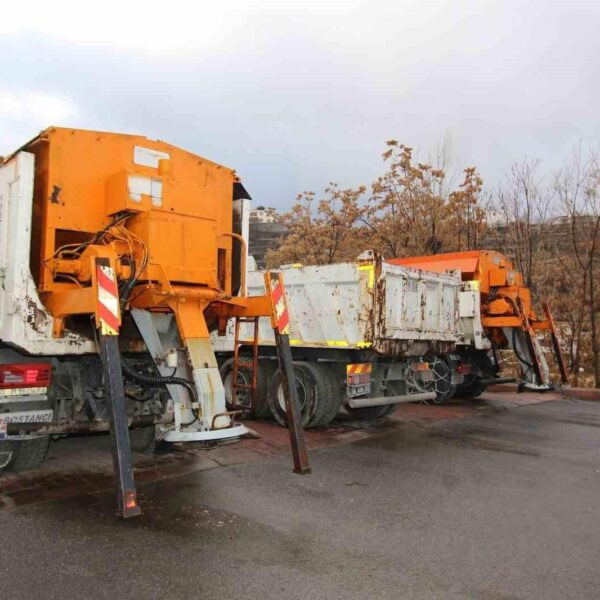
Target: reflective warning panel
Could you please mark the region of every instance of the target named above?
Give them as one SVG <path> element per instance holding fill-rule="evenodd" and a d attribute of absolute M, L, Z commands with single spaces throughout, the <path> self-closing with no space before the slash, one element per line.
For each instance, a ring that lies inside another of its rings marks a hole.
<path fill-rule="evenodd" d="M 347 380 L 347 395 L 350 397 L 354 397 L 368 394 L 371 390 L 371 385 L 372 363 L 355 363 L 355 364 L 346 364 Z"/>

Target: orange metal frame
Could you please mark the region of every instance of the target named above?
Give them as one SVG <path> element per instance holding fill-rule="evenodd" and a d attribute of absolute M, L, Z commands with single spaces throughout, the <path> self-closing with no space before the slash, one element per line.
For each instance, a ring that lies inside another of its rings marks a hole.
<path fill-rule="evenodd" d="M 21 149 L 35 154 L 34 216 L 32 235 L 31 269 L 43 302 L 55 319 L 54 335 L 62 335 L 65 318 L 78 314 L 97 314 L 97 295 L 94 282 L 94 260 L 99 257 L 108 259 L 119 281 L 127 281 L 132 274 L 131 255 L 136 264 L 136 284 L 130 292 L 130 306 L 175 312 L 182 338 L 208 337 L 208 322 L 216 322 L 222 331 L 229 316 L 270 316 L 271 308 L 269 297 L 244 298 L 243 282 L 240 296 L 234 296 L 232 286 L 232 248 L 236 235 L 232 233 L 233 187 L 237 179 L 235 171 L 161 141 L 138 136 L 50 127 Z"/>

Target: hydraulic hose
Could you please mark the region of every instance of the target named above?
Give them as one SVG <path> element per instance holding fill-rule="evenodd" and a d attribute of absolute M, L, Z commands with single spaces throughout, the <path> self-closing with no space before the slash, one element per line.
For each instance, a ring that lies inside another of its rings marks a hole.
<path fill-rule="evenodd" d="M 174 376 L 159 376 L 140 373 L 130 367 L 123 359 L 122 364 L 122 370 L 125 375 L 134 381 L 142 384 L 155 385 L 178 385 L 186 388 L 190 396 L 191 402 L 197 402 L 196 390 L 192 384 L 187 380 L 183 378 Z M 191 410 L 194 415 L 194 420 L 185 425 L 189 425 L 199 418 L 196 410 L 192 408 Z"/>
<path fill-rule="evenodd" d="M 136 265 L 133 255 L 131 255 L 129 260 L 130 262 L 131 275 L 129 279 L 120 287 L 119 300 L 120 298 L 120 309 L 122 314 L 124 313 L 127 302 L 131 292 L 137 281 L 135 277 Z"/>

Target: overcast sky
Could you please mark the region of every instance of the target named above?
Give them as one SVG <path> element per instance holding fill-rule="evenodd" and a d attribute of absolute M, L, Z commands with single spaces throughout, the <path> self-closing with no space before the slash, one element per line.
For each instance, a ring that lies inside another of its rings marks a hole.
<path fill-rule="evenodd" d="M 367 1 L 187 2 L 177 1 L 29 2 L 24 0 L 3 5 L 0 26 L 0 154 L 8 153 L 51 124 L 139 134 L 159 138 L 237 169 L 256 203 L 287 208 L 300 190 L 320 190 L 332 179 L 347 187 L 370 182 L 380 170 L 384 141 L 393 137 L 426 153 L 450 131 L 457 153 L 479 168 L 486 182 L 493 183 L 515 161 L 527 156 L 541 158 L 548 169 L 558 165 L 573 144 L 600 142 L 600 0 L 423 0 Z"/>

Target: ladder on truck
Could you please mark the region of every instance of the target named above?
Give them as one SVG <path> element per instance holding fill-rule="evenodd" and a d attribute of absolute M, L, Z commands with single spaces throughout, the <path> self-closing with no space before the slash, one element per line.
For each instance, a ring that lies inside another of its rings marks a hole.
<path fill-rule="evenodd" d="M 96 258 L 95 282 L 98 301 L 97 322 L 98 343 L 103 369 L 104 384 L 110 412 L 110 431 L 113 466 L 117 482 L 117 514 L 125 518 L 141 515 L 137 499 L 126 409 L 121 361 L 118 343 L 118 334 L 121 320 L 118 305 L 119 295 L 114 271 L 107 258 Z M 282 375 L 282 383 L 286 405 L 288 426 L 295 473 L 305 474 L 311 472 L 301 421 L 300 409 L 296 390 L 291 351 L 289 343 L 289 322 L 282 275 L 278 273 L 267 273 L 265 278 L 271 303 L 271 320 L 275 335 L 278 359 Z M 258 359 L 258 317 L 247 319 L 254 322 L 254 330 L 251 392 L 255 400 Z M 236 319 L 236 338 L 239 342 L 239 324 L 245 321 Z"/>
<path fill-rule="evenodd" d="M 258 373 L 258 358 L 259 324 L 259 317 L 236 317 L 234 328 L 234 351 L 231 390 L 231 399 L 232 407 L 252 411 L 256 408 L 256 396 Z M 240 339 L 241 324 L 253 324 L 253 334 L 251 339 Z M 239 351 L 242 346 L 248 346 L 249 344 L 252 348 L 252 353 L 251 360 L 247 360 L 245 355 L 240 356 Z M 242 391 L 242 397 L 248 392 L 250 401 L 249 407 L 238 400 L 238 391 Z M 240 369 L 246 369 L 249 374 L 249 382 L 246 377 L 245 382 L 240 382 Z"/>

